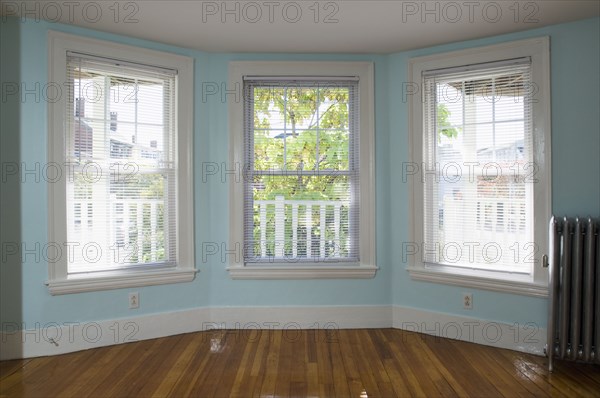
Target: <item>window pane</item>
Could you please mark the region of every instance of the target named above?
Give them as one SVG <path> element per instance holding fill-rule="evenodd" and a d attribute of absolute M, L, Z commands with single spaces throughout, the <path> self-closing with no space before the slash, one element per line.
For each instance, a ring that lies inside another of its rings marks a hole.
<path fill-rule="evenodd" d="M 299 176 L 295 177 L 277 176 L 255 177 L 252 190 L 253 200 L 252 215 L 252 233 L 247 262 L 269 261 L 276 257 L 290 261 L 336 260 L 347 259 L 354 254 L 350 218 L 351 192 L 349 176 Z"/>
<path fill-rule="evenodd" d="M 532 158 L 531 129 L 530 113 L 524 100 L 522 86 L 529 78 L 528 68 L 519 67 L 522 71 L 497 71 L 477 80 L 464 76 L 456 76 L 452 78 L 436 77 L 435 89 L 437 101 L 426 110 L 430 125 L 435 127 L 428 131 L 430 144 L 434 149 L 425 151 L 431 173 L 425 173 L 425 250 L 426 262 L 455 266 L 521 272 L 530 272 L 532 264 L 525 262 L 528 254 L 522 251 L 528 242 L 533 242 L 533 203 L 532 188 L 523 176 Z"/>
<path fill-rule="evenodd" d="M 135 123 L 136 119 L 136 107 L 138 100 L 137 95 L 138 87 L 135 79 L 122 77 L 110 77 L 110 97 L 109 104 L 111 120 L 116 120 L 124 122 Z M 114 126 L 112 126 L 111 130 L 114 130 Z"/>
<path fill-rule="evenodd" d="M 358 156 L 350 157 L 357 148 L 352 148 L 351 114 L 352 108 L 351 92 L 355 87 L 346 83 L 338 85 L 319 82 L 284 83 L 263 81 L 259 83 L 249 83 L 252 101 L 244 110 L 253 114 L 253 128 L 246 131 L 246 154 L 254 160 L 250 173 L 249 185 L 246 190 L 245 209 L 246 262 L 283 261 L 358 261 L 358 175 L 349 171 L 358 169 Z M 355 167 L 351 167 L 351 161 L 356 162 Z"/>
<path fill-rule="evenodd" d="M 67 158 L 74 165 L 72 182 L 67 184 L 67 216 L 69 241 L 76 242 L 75 257 L 69 262 L 68 273 L 98 271 L 144 265 L 170 265 L 176 263 L 175 182 L 175 170 L 172 166 L 173 150 L 168 144 L 175 133 L 171 122 L 174 118 L 173 87 L 174 77 L 170 75 L 150 80 L 147 73 L 80 57 L 69 57 L 69 75 L 73 82 L 73 107 L 68 116 L 71 121 L 68 136 Z"/>
<path fill-rule="evenodd" d="M 320 132 L 319 147 L 319 170 L 349 170 L 349 132 L 346 130 L 324 130 Z"/>
<path fill-rule="evenodd" d="M 322 129 L 349 129 L 349 92 L 348 88 L 340 87 L 325 87 L 319 91 L 319 97 L 321 101 L 319 124 Z"/>
<path fill-rule="evenodd" d="M 349 89 L 336 87 L 268 87 L 254 89 L 253 99 L 254 113 L 254 169 L 259 170 L 316 170 L 323 167 L 334 169 L 348 168 L 349 142 L 348 138 L 349 120 Z M 336 139 L 335 144 L 331 139 Z"/>

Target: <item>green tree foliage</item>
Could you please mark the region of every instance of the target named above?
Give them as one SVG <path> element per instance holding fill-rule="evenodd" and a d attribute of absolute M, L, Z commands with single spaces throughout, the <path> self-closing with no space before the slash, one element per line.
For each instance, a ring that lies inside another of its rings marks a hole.
<path fill-rule="evenodd" d="M 308 200 L 339 200 L 348 194 L 348 177 L 335 171 L 347 171 L 349 167 L 349 89 L 341 87 L 328 87 L 324 88 L 308 87 L 265 87 L 254 89 L 254 169 L 262 171 L 287 171 L 285 176 L 276 175 L 258 176 L 254 178 L 255 200 L 271 200 L 278 196 L 283 196 L 287 199 Z M 331 171 L 332 175 L 318 176 L 311 172 L 324 170 Z"/>
<path fill-rule="evenodd" d="M 437 109 L 437 122 L 440 141 L 442 135 L 448 138 L 452 139 L 457 137 L 459 132 L 458 128 L 454 127 L 450 124 L 449 119 L 451 113 L 448 109 L 444 104 L 438 104 Z"/>

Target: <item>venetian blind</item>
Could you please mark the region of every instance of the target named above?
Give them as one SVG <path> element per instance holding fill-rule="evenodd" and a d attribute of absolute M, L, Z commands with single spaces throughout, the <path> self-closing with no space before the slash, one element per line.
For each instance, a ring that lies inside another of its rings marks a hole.
<path fill-rule="evenodd" d="M 65 136 L 66 147 L 65 160 L 71 167 L 71 177 L 67 183 L 67 239 L 76 247 L 69 259 L 68 273 L 89 272 L 144 266 L 170 266 L 176 263 L 177 172 L 176 99 L 176 85 L 177 71 L 82 54 L 67 53 L 67 76 L 72 85 L 66 117 Z"/>
<path fill-rule="evenodd" d="M 271 262 L 312 263 L 359 262 L 359 198 L 358 81 L 354 78 L 245 78 L 244 85 L 244 182 L 244 260 L 246 264 Z"/>
<path fill-rule="evenodd" d="M 424 259 L 427 264 L 516 272 L 530 272 L 532 266 L 533 240 L 533 186 L 536 168 L 533 162 L 533 154 L 531 102 L 536 91 L 530 76 L 531 63 L 529 57 L 512 60 L 425 72 L 423 76 L 424 88 L 424 123 L 425 127 L 423 177 L 425 224 L 424 229 Z"/>

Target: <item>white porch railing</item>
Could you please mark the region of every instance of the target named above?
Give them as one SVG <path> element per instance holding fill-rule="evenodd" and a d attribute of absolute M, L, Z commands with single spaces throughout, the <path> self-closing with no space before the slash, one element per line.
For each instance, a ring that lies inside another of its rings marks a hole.
<path fill-rule="evenodd" d="M 506 264 L 512 264 L 518 267 L 523 255 L 519 252 L 530 240 L 526 223 L 527 217 L 527 207 L 525 199 L 484 198 L 480 197 L 472 200 L 456 199 L 450 196 L 445 196 L 443 203 L 443 225 L 441 233 L 441 245 L 450 247 L 457 244 L 464 249 L 461 253 L 464 257 L 461 261 L 472 263 L 482 263 L 486 262 L 482 247 L 488 243 L 494 246 L 487 257 L 493 259 L 493 263 Z M 470 254 L 467 244 L 472 244 L 479 241 L 480 245 L 474 250 L 475 258 L 469 258 Z"/>
<path fill-rule="evenodd" d="M 160 231 L 165 231 L 164 225 L 159 225 L 159 213 L 164 201 L 159 199 L 129 199 L 113 200 L 103 206 L 90 200 L 77 200 L 73 202 L 73 228 L 78 240 L 84 244 L 88 242 L 98 243 L 101 247 L 110 248 L 109 252 L 103 253 L 108 256 L 102 260 L 106 263 L 115 262 L 125 264 L 160 261 L 159 256 L 159 246 L 163 246 L 166 250 L 165 234 L 159 235 Z"/>
<path fill-rule="evenodd" d="M 342 248 L 346 248 L 348 238 L 347 227 L 342 222 L 342 208 L 349 205 L 345 201 L 323 201 L 287 200 L 282 196 L 277 196 L 275 200 L 262 200 L 254 201 L 255 214 L 258 214 L 258 225 L 260 235 L 258 245 L 255 249 L 255 256 L 263 258 L 269 257 L 282 258 L 338 258 L 342 256 Z M 286 223 L 291 235 L 286 236 Z"/>

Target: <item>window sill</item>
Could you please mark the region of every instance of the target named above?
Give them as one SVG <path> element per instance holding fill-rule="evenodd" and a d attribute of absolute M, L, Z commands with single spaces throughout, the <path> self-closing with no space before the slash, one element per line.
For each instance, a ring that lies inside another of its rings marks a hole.
<path fill-rule="evenodd" d="M 113 271 L 94 274 L 83 274 L 75 276 L 70 276 L 65 279 L 59 279 L 48 281 L 47 284 L 51 295 L 57 295 L 124 288 L 176 283 L 189 282 L 193 280 L 197 271 L 196 269 L 163 269 L 159 270 Z"/>
<path fill-rule="evenodd" d="M 373 266 L 340 265 L 336 266 L 292 266 L 288 265 L 271 265 L 265 266 L 261 265 L 241 266 L 232 266 L 227 269 L 232 279 L 366 279 L 374 277 L 378 268 L 379 267 Z"/>
<path fill-rule="evenodd" d="M 531 282 L 530 276 L 511 274 L 489 272 L 490 276 L 483 276 L 482 277 L 481 272 L 468 269 L 461 270 L 444 268 L 434 269 L 423 267 L 415 266 L 406 268 L 413 280 L 476 288 L 493 291 L 545 298 L 548 296 L 548 285 Z M 496 278 L 490 275 L 497 274 Z"/>

